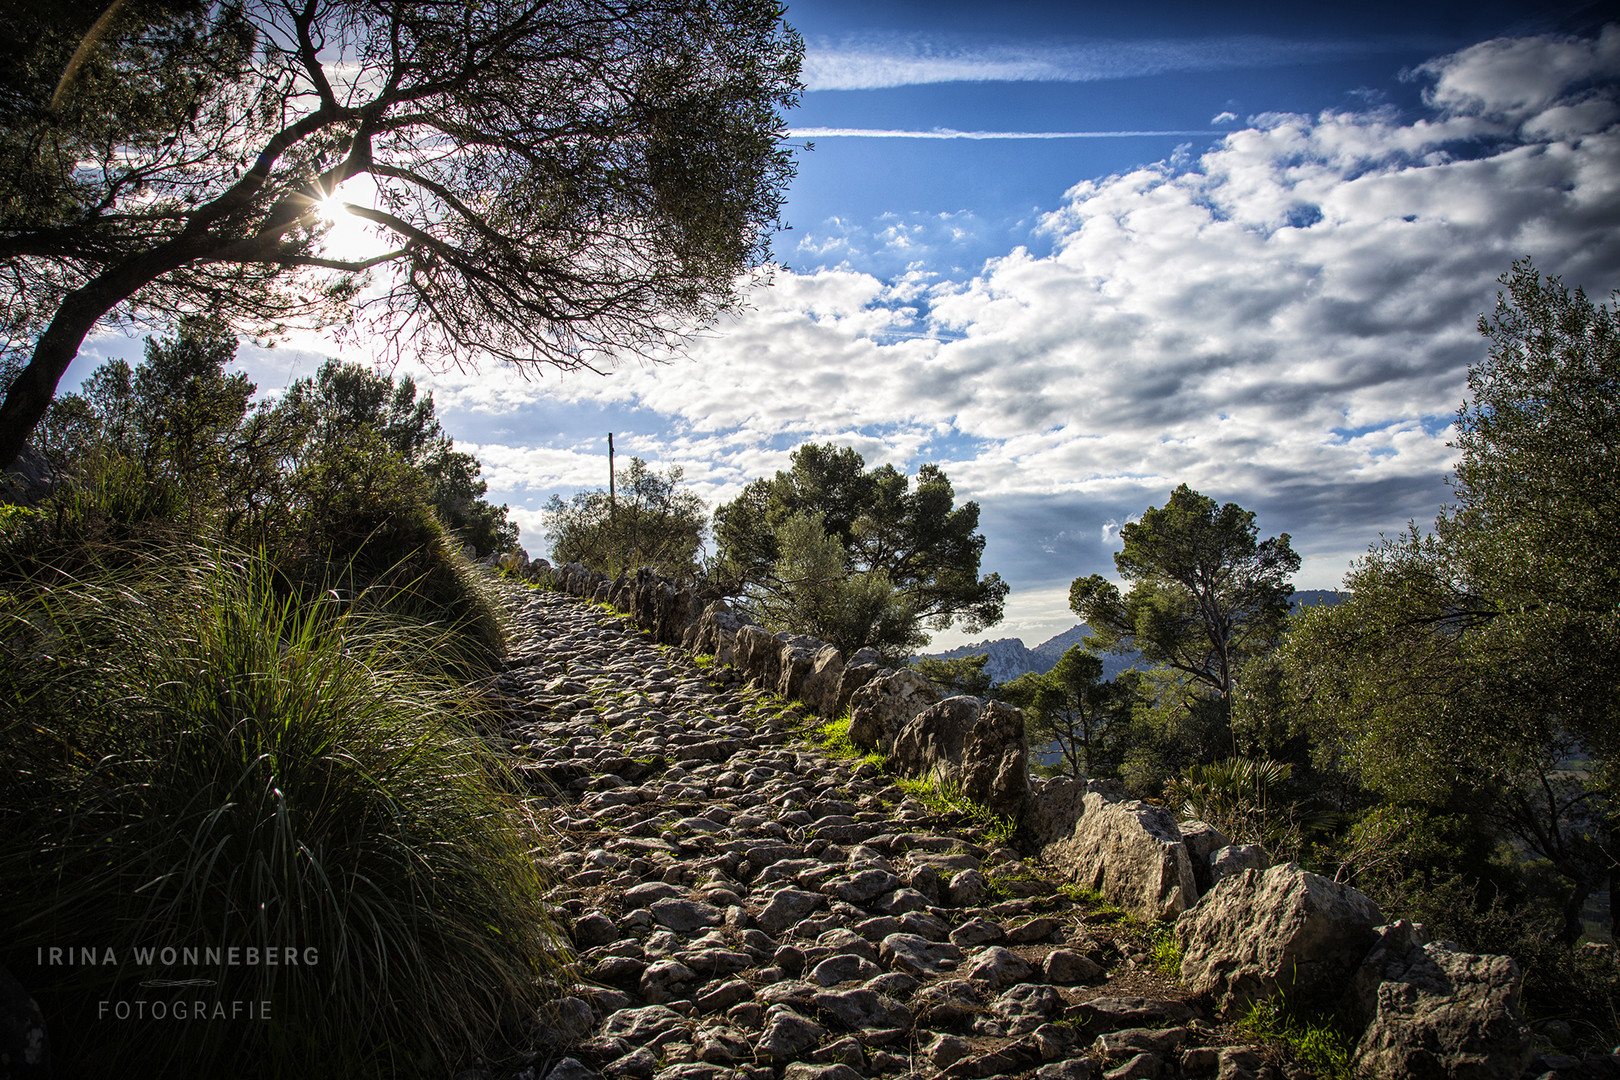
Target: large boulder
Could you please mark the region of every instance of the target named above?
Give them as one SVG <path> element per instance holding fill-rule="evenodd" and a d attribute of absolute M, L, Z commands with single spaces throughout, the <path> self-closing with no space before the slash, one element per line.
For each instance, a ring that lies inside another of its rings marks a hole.
<path fill-rule="evenodd" d="M 811 637 L 800 635 L 791 635 L 780 641 L 778 649 L 777 675 L 776 684 L 770 688 L 787 701 L 804 700 L 803 690 L 805 681 L 813 670 L 817 654 L 826 644 Z"/>
<path fill-rule="evenodd" d="M 1209 862 L 1210 887 L 1222 880 L 1251 869 L 1264 870 L 1273 864 L 1270 856 L 1260 844 L 1236 844 L 1220 848 L 1212 853 Z"/>
<path fill-rule="evenodd" d="M 899 731 L 887 752 L 890 766 L 911 777 L 930 777 L 959 786 L 965 795 L 999 815 L 1020 816 L 1028 794 L 1028 745 L 1023 716 L 1017 708 L 964 695 L 944 699 L 921 712 Z"/>
<path fill-rule="evenodd" d="M 41 502 L 54 491 L 59 480 L 44 455 L 30 446 L 25 445 L 15 461 L 0 474 L 0 504 L 12 503 L 27 506 Z"/>
<path fill-rule="evenodd" d="M 902 728 L 926 709 L 942 700 L 937 689 L 917 671 L 906 668 L 877 675 L 851 697 L 850 739 L 857 747 L 889 753 L 894 740 Z"/>
<path fill-rule="evenodd" d="M 1124 786 L 1116 781 L 1082 780 L 1069 777 L 1032 778 L 1030 802 L 1021 825 L 1022 834 L 1037 847 L 1044 849 L 1048 844 L 1067 839 L 1085 810 L 1084 797 L 1088 792 L 1097 792 L 1116 801 L 1128 798 Z"/>
<path fill-rule="evenodd" d="M 1375 1080 L 1516 1080 L 1530 1063 L 1533 1037 L 1518 1007 L 1522 976 L 1510 957 L 1464 953 L 1448 942 L 1426 942 L 1422 928 L 1403 921 L 1378 928 L 1377 942 L 1357 972 L 1344 999 L 1343 1012 L 1353 1028 L 1362 1030 L 1352 1056 L 1359 1073 Z"/>
<path fill-rule="evenodd" d="M 1229 845 L 1231 841 L 1213 825 L 1194 819 L 1180 821 L 1178 827 L 1188 850 L 1199 895 L 1208 891 L 1214 883 L 1210 871 L 1211 860 L 1214 852 Z"/>
<path fill-rule="evenodd" d="M 780 665 L 779 650 L 780 644 L 774 635 L 762 627 L 754 625 L 746 625 L 738 628 L 735 635 L 733 665 L 743 678 L 774 689 L 775 680 L 772 676 L 779 674 Z"/>
<path fill-rule="evenodd" d="M 662 595 L 656 614 L 655 634 L 660 643 L 678 647 L 684 639 L 688 628 L 695 622 L 698 615 L 698 602 L 692 588 L 676 588 L 672 586 Z"/>
<path fill-rule="evenodd" d="M 748 619 L 732 610 L 723 600 L 716 600 L 709 604 L 698 619 L 688 630 L 683 638 L 683 647 L 692 653 L 712 655 L 721 666 L 731 665 L 734 661 L 734 644 L 737 631 L 750 623 Z"/>
<path fill-rule="evenodd" d="M 803 700 L 822 718 L 831 719 L 839 715 L 839 688 L 845 668 L 843 658 L 837 649 L 830 645 L 823 645 L 814 655 L 810 672 L 805 678 L 800 693 Z"/>
<path fill-rule="evenodd" d="M 1361 892 L 1288 863 L 1260 871 L 1252 869 L 1220 881 L 1191 909 L 1180 916 L 1174 931 L 1182 953 L 1182 977 L 1194 991 L 1212 993 L 1222 1008 L 1229 1010 L 1279 994 L 1292 1006 L 1320 1008 L 1334 1005 L 1378 937 L 1374 929 L 1385 920 L 1376 905 Z"/>
<path fill-rule="evenodd" d="M 1193 904 L 1197 894 L 1189 855 L 1174 818 L 1167 809 L 1124 797 L 1116 785 L 1082 785 L 1069 781 L 1047 785 L 1032 811 L 1033 829 L 1045 861 L 1084 887 L 1093 889 L 1125 910 L 1148 920 L 1173 919 Z M 1064 832 L 1065 819 L 1073 822 Z"/>
<path fill-rule="evenodd" d="M 850 707 L 854 693 L 886 671 L 876 650 L 864 646 L 846 660 L 838 683 L 836 703 L 831 715 L 840 716 Z"/>

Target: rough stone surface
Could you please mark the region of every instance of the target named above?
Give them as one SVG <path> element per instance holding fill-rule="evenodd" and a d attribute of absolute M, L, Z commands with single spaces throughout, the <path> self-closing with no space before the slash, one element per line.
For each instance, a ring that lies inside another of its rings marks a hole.
<path fill-rule="evenodd" d="M 915 934 L 896 933 L 885 937 L 881 944 L 881 954 L 884 961 L 893 970 L 915 975 L 935 974 L 945 970 L 953 970 L 964 954 L 957 946 L 947 943 L 934 942 Z"/>
<path fill-rule="evenodd" d="M 1250 870 L 1222 881 L 1176 922 L 1175 935 L 1182 952 L 1182 977 L 1195 992 L 1212 992 L 1226 1009 L 1281 993 L 1289 1002 L 1309 1006 L 1336 1002 L 1375 940 L 1374 927 L 1384 922 L 1377 906 L 1361 892 L 1286 863 L 1263 871 Z"/>
<path fill-rule="evenodd" d="M 923 710 L 897 732 L 887 750 L 890 765 L 905 775 L 931 778 L 955 784 L 969 797 L 997 814 L 1016 818 L 1022 813 L 1028 794 L 1028 745 L 1022 713 L 1013 707 L 964 695 L 948 698 Z"/>
<path fill-rule="evenodd" d="M 1516 1080 L 1531 1061 L 1531 1032 L 1518 1008 L 1521 979 L 1516 963 L 1509 957 L 1463 953 L 1447 942 L 1425 942 L 1421 929 L 1403 921 L 1379 928 L 1377 943 L 1359 968 L 1346 995 L 1344 1010 L 1354 1027 L 1364 1029 L 1354 1048 L 1353 1064 L 1367 1076 L 1381 1080 L 1437 1080 L 1454 1076 L 1466 1080 Z"/>
<path fill-rule="evenodd" d="M 779 674 L 773 688 L 778 695 L 787 700 L 803 700 L 816 712 L 816 703 L 807 701 L 804 691 L 805 683 L 813 671 L 818 654 L 827 647 L 823 642 L 802 635 L 794 635 L 781 643 L 778 652 L 778 666 Z"/>
<path fill-rule="evenodd" d="M 828 645 L 822 647 L 814 654 L 810 671 L 803 681 L 800 694 L 805 703 L 819 716 L 825 719 L 832 719 L 840 715 L 839 690 L 845 668 L 844 659 L 835 647 Z"/>
<path fill-rule="evenodd" d="M 1046 803 L 1039 828 L 1048 836 L 1059 829 L 1057 822 L 1078 803 L 1079 815 L 1068 834 L 1045 844 L 1041 851 L 1045 861 L 1084 887 L 1094 889 L 1125 910 L 1146 919 L 1174 919 L 1194 903 L 1197 894 L 1189 855 L 1172 815 L 1165 809 L 1134 800 L 1120 799 L 1106 789 L 1085 790 L 1076 801 L 1076 786 L 1072 782 L 1054 790 L 1050 784 L 1041 801 Z"/>
<path fill-rule="evenodd" d="M 853 745 L 868 750 L 879 750 L 887 754 L 900 730 L 920 713 L 941 700 L 937 689 L 917 671 L 908 668 L 875 675 L 850 697 L 851 721 L 849 733 Z"/>
<path fill-rule="evenodd" d="M 747 619 L 734 611 L 721 599 L 709 604 L 682 643 L 692 653 L 713 655 L 720 666 L 731 666 L 734 661 L 734 643 L 737 630 L 748 623 Z"/>
<path fill-rule="evenodd" d="M 834 715 L 839 716 L 850 707 L 854 693 L 886 671 L 876 650 L 868 647 L 859 650 L 844 661 L 844 668 L 839 680 Z"/>
<path fill-rule="evenodd" d="M 520 572 L 555 589 L 514 590 L 512 647 L 490 690 L 507 708 L 495 737 L 556 845 L 543 856 L 559 918 L 577 950 L 583 982 L 535 1027 L 546 1066 L 475 1069 L 479 1080 L 543 1080 L 561 1054 L 608 1080 L 939 1080 L 1012 1076 L 1064 1080 L 1152 1073 L 1179 1080 L 1263 1075 L 1262 1058 L 1209 1045 L 1184 991 L 1156 995 L 1135 938 L 1112 914 L 1086 912 L 1048 880 L 1049 867 L 988 839 L 980 825 L 933 813 L 870 763 L 830 758 L 801 734 L 820 700 L 824 709 L 835 666 L 826 647 L 754 629 L 688 589 L 638 570 L 611 581 L 577 564 L 554 568 L 533 561 Z M 1088 801 L 1123 802 L 1115 784 L 1033 783 L 1022 830 L 1041 846 L 1072 842 Z M 841 696 L 878 670 L 875 653 L 850 657 L 835 680 Z M 610 596 L 623 618 L 571 598 Z M 718 657 L 714 664 L 659 645 L 676 642 Z M 1169 843 L 1185 853 L 1203 841 L 1176 836 Z M 780 699 L 784 677 L 804 703 Z M 894 732 L 924 711 L 919 699 Z M 1557 1054 L 1532 1060 L 1563 1071 Z"/>
<path fill-rule="evenodd" d="M 1212 825 L 1195 819 L 1179 821 L 1178 827 L 1188 851 L 1199 896 L 1212 888 L 1213 880 L 1210 873 L 1210 863 L 1214 852 L 1230 844 L 1230 840 Z"/>
<path fill-rule="evenodd" d="M 1209 862 L 1209 874 L 1211 885 L 1249 869 L 1263 870 L 1271 865 L 1270 857 L 1262 846 L 1253 844 L 1224 846 L 1213 852 Z"/>
<path fill-rule="evenodd" d="M 1104 968 L 1083 954 L 1071 949 L 1058 949 L 1048 954 L 1044 963 L 1044 976 L 1048 982 L 1058 985 L 1070 985 L 1090 983 L 1098 980 L 1104 975 Z"/>
<path fill-rule="evenodd" d="M 757 685 L 774 685 L 774 675 L 779 673 L 779 643 L 774 636 L 763 628 L 755 625 L 743 625 L 735 631 L 733 664 L 738 671 Z"/>

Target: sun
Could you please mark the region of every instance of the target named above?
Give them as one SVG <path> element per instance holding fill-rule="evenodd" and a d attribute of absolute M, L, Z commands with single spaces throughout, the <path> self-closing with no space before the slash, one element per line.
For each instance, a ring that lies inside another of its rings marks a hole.
<path fill-rule="evenodd" d="M 320 220 L 327 225 L 335 225 L 348 216 L 345 206 L 345 200 L 335 192 L 315 202 L 315 210 Z"/>
<path fill-rule="evenodd" d="M 363 259 L 386 249 L 384 242 L 363 217 L 351 212 L 351 208 L 366 207 L 375 200 L 375 188 L 367 178 L 352 178 L 316 202 L 314 209 L 322 228 L 321 249 L 327 257 L 346 260 Z"/>

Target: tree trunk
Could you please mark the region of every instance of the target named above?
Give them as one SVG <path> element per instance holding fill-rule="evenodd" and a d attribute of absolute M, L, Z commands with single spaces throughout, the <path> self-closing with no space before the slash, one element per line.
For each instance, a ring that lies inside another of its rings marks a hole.
<path fill-rule="evenodd" d="M 51 321 L 36 342 L 30 361 L 7 390 L 4 402 L 0 404 L 0 470 L 8 467 L 16 460 L 47 411 L 63 375 L 76 356 L 84 340 L 96 323 L 119 303 L 165 273 L 188 260 L 180 243 L 171 243 L 145 256 L 133 258 L 103 272 L 83 286 L 66 295 Z"/>
<path fill-rule="evenodd" d="M 1571 893 L 1566 901 L 1563 912 L 1564 924 L 1560 940 L 1571 947 L 1578 941 L 1584 929 L 1583 913 L 1586 902 L 1592 891 L 1592 884 L 1589 880 L 1583 879 L 1575 882 Z"/>

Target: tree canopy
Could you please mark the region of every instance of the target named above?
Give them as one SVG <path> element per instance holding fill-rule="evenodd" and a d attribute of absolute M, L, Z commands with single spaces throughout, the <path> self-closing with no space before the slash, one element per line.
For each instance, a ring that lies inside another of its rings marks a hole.
<path fill-rule="evenodd" d="M 1115 680 L 1103 681 L 1103 661 L 1078 644 L 1067 649 L 1049 672 L 1028 672 L 999 687 L 998 695 L 1025 710 L 1033 740 L 1054 746 L 1059 755 L 1058 770 L 1076 778 L 1113 776 L 1124 751 L 1140 674 L 1133 671 L 1122 672 Z"/>
<path fill-rule="evenodd" d="M 804 444 L 794 451 L 790 470 L 751 483 L 739 497 L 714 512 L 719 574 L 763 615 L 765 624 L 821 637 L 848 650 L 870 645 L 896 660 L 927 640 L 921 628 L 946 629 L 959 621 L 971 633 L 999 622 L 1008 588 L 997 574 L 979 575 L 984 538 L 978 531 L 979 506 L 971 501 L 957 507 L 950 480 L 936 464 L 920 466 L 915 481 L 887 464 L 868 471 L 859 452 L 829 444 Z"/>
<path fill-rule="evenodd" d="M 1555 868 L 1569 884 L 1564 933 L 1573 941 L 1585 898 L 1620 862 L 1616 810 L 1620 717 L 1613 689 L 1620 676 L 1620 548 L 1612 525 L 1620 513 L 1620 315 L 1520 262 L 1504 277 L 1496 311 L 1479 326 L 1490 342 L 1489 357 L 1470 368 L 1469 398 L 1457 415 L 1456 505 L 1442 511 L 1431 534 L 1416 529 L 1374 546 L 1346 577 L 1347 603 L 1310 609 L 1284 649 L 1289 681 L 1326 755 L 1336 756 L 1368 786 L 1392 799 L 1439 808 L 1483 799 L 1484 818 Z"/>
<path fill-rule="evenodd" d="M 624 476 L 617 480 L 616 498 L 608 491 L 597 489 L 576 493 L 568 502 L 553 494 L 545 508 L 545 534 L 550 541 L 553 560 L 563 563 L 577 561 L 612 575 L 646 565 L 671 578 L 690 578 L 699 570 L 699 556 L 707 527 L 707 506 L 696 494 L 681 487 L 685 471 L 676 465 L 661 473 L 648 467 L 643 459 L 634 456 Z"/>
<path fill-rule="evenodd" d="M 740 283 L 763 262 L 792 166 L 781 113 L 796 100 L 802 45 L 776 0 L 519 0 L 450 3 L 259 0 L 220 6 L 190 0 L 130 0 L 93 19 L 80 4 L 6 5 L 0 17 L 14 51 L 0 66 L 0 270 L 8 284 L 0 317 L 15 370 L 0 408 L 0 465 L 15 459 L 87 334 L 100 324 L 168 325 L 177 315 L 208 311 L 238 328 L 274 337 L 292 323 L 349 326 L 429 361 L 577 365 L 623 353 L 651 354 L 740 303 Z M 374 252 L 341 251 L 326 243 L 335 211 L 363 220 L 376 236 Z"/>
<path fill-rule="evenodd" d="M 133 368 L 118 358 L 97 367 L 80 390 L 56 399 L 39 433 L 45 451 L 61 474 L 78 482 L 117 459 L 134 465 L 143 484 L 169 493 L 192 527 L 216 528 L 246 544 L 257 544 L 317 507 L 356 497 L 361 503 L 391 484 L 432 511 L 452 535 L 481 554 L 506 550 L 517 542 L 518 528 L 507 520 L 507 507 L 488 505 L 477 459 L 456 449 L 439 424 L 430 395 L 418 396 L 413 380 L 379 375 L 360 365 L 327 360 L 313 378 L 295 381 L 278 401 L 252 404 L 255 387 L 243 373 L 226 371 L 236 352 L 236 339 L 217 319 L 185 318 L 172 339 L 147 339 L 144 362 Z M 369 513 L 344 522 L 342 513 L 328 509 L 326 528 L 347 532 Z"/>
<path fill-rule="evenodd" d="M 1223 505 L 1180 484 L 1163 508 L 1149 507 L 1140 520 L 1121 527 L 1123 550 L 1113 556 L 1119 573 L 1133 587 L 1123 598 L 1117 588 L 1099 575 L 1076 579 L 1071 585 L 1070 606 L 1094 631 L 1086 645 L 1096 651 L 1139 651 L 1148 663 L 1166 665 L 1197 683 L 1221 702 L 1228 701 L 1242 660 L 1273 648 L 1286 625 L 1293 588 L 1287 580 L 1301 565 L 1286 534 L 1260 541 L 1254 513 L 1229 502 Z"/>

